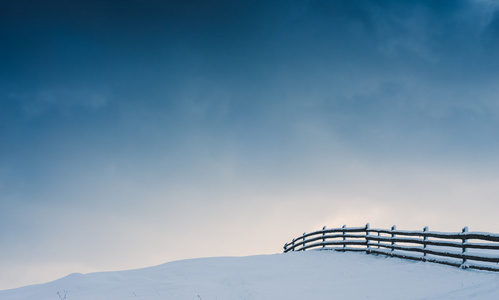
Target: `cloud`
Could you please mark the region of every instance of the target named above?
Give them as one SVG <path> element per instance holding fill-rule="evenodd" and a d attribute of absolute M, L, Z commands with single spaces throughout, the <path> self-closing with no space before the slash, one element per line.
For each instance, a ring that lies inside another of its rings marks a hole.
<path fill-rule="evenodd" d="M 108 102 L 108 98 L 101 93 L 97 93 L 87 90 L 78 91 L 65 88 L 42 90 L 37 92 L 36 95 L 10 95 L 10 101 L 16 101 L 21 103 L 24 115 L 28 118 L 38 117 L 52 110 L 56 110 L 59 114 L 67 115 L 79 109 L 100 109 L 106 106 Z"/>

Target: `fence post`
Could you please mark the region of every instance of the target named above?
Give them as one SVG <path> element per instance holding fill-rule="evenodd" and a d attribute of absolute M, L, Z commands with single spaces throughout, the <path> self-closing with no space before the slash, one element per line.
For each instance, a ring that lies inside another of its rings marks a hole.
<path fill-rule="evenodd" d="M 291 245 L 292 243 L 292 251 L 295 251 L 295 242 L 296 238 L 293 238 Z"/>
<path fill-rule="evenodd" d="M 393 225 L 391 228 L 392 233 L 391 234 L 391 255 L 393 256 L 394 249 L 395 243 L 393 239 L 394 239 L 395 235 L 395 234 L 392 232 L 396 230 L 396 225 Z"/>
<path fill-rule="evenodd" d="M 305 237 L 305 233 L 306 234 L 308 233 L 304 232 L 302 237 L 303 241 L 302 250 L 304 251 L 307 249 L 304 249 L 306 244 L 305 243 L 305 239 L 306 241 L 307 237 Z"/>
<path fill-rule="evenodd" d="M 368 240 L 369 234 L 370 225 L 368 222 L 365 227 L 366 233 L 366 253 L 368 254 L 370 253 L 370 249 L 369 238 Z"/>
<path fill-rule="evenodd" d="M 303 241 L 303 245 L 301 246 L 303 251 L 305 251 L 305 248 L 304 250 L 305 246 L 305 238 L 306 240 L 305 234 L 307 234 L 305 231 L 302 236 Z"/>
<path fill-rule="evenodd" d="M 423 235 L 423 251 L 424 249 L 423 254 L 424 252 L 423 257 L 423 261 L 426 261 L 427 251 L 426 253 L 427 246 L 427 242 L 428 238 L 427 235 L 423 234 L 425 235 Z M 428 226 L 425 226 L 423 230 L 424 233 L 426 232 L 428 232 L 429 229 Z"/>
<path fill-rule="evenodd" d="M 466 268 L 465 264 L 466 262 L 466 258 L 464 257 L 466 250 L 466 245 L 467 239 L 463 238 L 465 237 L 463 235 L 462 244 L 462 255 L 463 255 L 461 268 Z M 466 225 L 462 230 L 462 234 L 464 235 L 468 232 L 468 228 Z"/>
<path fill-rule="evenodd" d="M 323 232 L 322 236 L 323 235 L 322 243 L 323 242 L 322 248 L 326 247 L 325 246 L 324 242 L 325 244 L 325 232 Z M 326 226 L 324 226 L 322 230 L 324 231 L 326 229 Z"/>
<path fill-rule="evenodd" d="M 380 249 L 380 238 L 379 240 L 380 236 L 380 232 L 377 233 L 378 239 L 377 244 L 378 244 L 377 248 Z"/>
<path fill-rule="evenodd" d="M 342 226 L 343 232 L 342 230 L 343 240 L 343 249 L 346 249 L 346 243 L 345 245 L 346 239 L 345 234 L 346 224 Z"/>

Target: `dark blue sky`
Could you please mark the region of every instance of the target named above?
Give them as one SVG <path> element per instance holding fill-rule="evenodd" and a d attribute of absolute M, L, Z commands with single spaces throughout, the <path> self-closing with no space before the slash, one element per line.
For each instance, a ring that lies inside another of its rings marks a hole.
<path fill-rule="evenodd" d="M 69 273 L 138 267 L 189 257 L 273 253 L 297 233 L 323 227 L 370 221 L 373 226 L 431 226 L 444 230 L 458 230 L 465 225 L 477 230 L 499 231 L 499 223 L 496 218 L 499 175 L 499 5 L 493 1 L 253 1 L 84 1 L 4 1 L 0 1 L 0 244 L 0 289 L 49 280 Z"/>

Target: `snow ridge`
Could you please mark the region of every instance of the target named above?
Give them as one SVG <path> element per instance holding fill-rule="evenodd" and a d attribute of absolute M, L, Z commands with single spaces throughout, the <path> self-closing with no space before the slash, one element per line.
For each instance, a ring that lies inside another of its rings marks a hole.
<path fill-rule="evenodd" d="M 111 300 L 142 299 L 190 299 L 194 300 L 223 299 L 415 299 L 499 299 L 499 274 L 474 270 L 464 270 L 442 265 L 425 263 L 361 253 L 342 253 L 334 251 L 307 251 L 294 253 L 238 257 L 205 258 L 176 261 L 153 267 L 127 271 L 93 273 L 89 274 L 72 274 L 52 282 L 9 290 L 0 291 L 0 300 L 56 300 L 65 295 L 66 300 L 78 300 L 101 299 Z"/>

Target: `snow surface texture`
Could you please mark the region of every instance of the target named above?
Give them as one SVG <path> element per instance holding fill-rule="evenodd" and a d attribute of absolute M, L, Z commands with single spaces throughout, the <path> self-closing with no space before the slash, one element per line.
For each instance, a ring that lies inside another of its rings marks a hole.
<path fill-rule="evenodd" d="M 206 258 L 176 261 L 153 267 L 136 270 L 85 274 L 73 274 L 52 282 L 9 290 L 0 291 L 0 299 L 5 300 L 27 299 L 48 300 L 59 300 L 59 295 L 67 300 L 100 299 L 112 300 L 143 299 L 221 300 L 226 299 L 499 299 L 499 274 L 490 272 L 460 269 L 453 267 L 360 253 L 343 253 L 331 251 L 308 251 L 283 254 L 237 257 Z"/>

